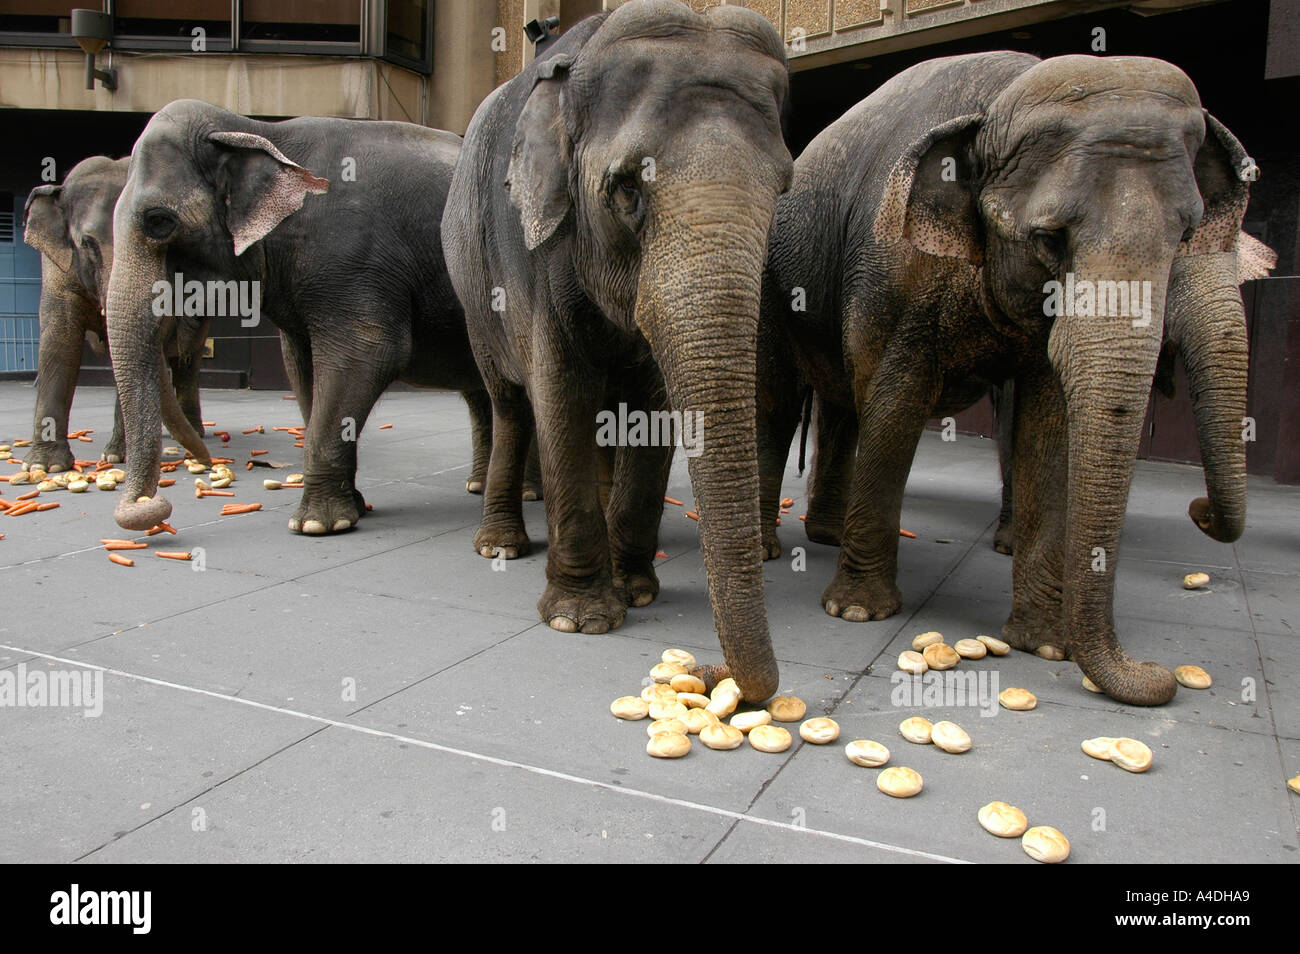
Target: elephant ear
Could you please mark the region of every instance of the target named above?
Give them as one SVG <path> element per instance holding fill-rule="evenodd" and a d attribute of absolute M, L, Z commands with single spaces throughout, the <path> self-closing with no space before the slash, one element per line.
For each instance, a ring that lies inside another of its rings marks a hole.
<path fill-rule="evenodd" d="M 1232 251 L 1235 247 L 1249 197 L 1249 183 L 1258 178 L 1259 170 L 1235 136 L 1207 111 L 1203 111 L 1206 125 L 1206 137 L 1194 160 L 1194 173 L 1204 206 L 1202 218 L 1189 240 L 1180 244 L 1178 255 L 1192 255 Z"/>
<path fill-rule="evenodd" d="M 221 186 L 228 228 L 232 237 L 235 255 L 239 255 L 270 232 L 282 221 L 302 206 L 307 194 L 322 194 L 328 191 L 329 180 L 320 178 L 285 157 L 273 143 L 261 136 L 249 133 L 217 131 L 209 134 L 208 139 L 225 153 L 224 176 Z"/>
<path fill-rule="evenodd" d="M 1277 263 L 1277 253 L 1270 247 L 1242 230 L 1237 239 L 1238 283 L 1259 279 L 1267 276 Z"/>
<path fill-rule="evenodd" d="M 72 249 L 68 232 L 68 222 L 56 199 L 62 190 L 62 185 L 42 185 L 33 189 L 26 200 L 24 212 L 24 242 L 45 254 L 61 271 L 68 271 L 72 262 Z"/>
<path fill-rule="evenodd" d="M 977 266 L 983 262 L 983 248 L 973 185 L 974 173 L 973 140 L 983 121 L 982 114 L 967 114 L 936 126 L 909 147 L 896 162 L 891 172 L 874 226 L 874 235 L 881 243 L 894 243 L 904 239 L 920 251 L 937 256 L 963 258 Z"/>
<path fill-rule="evenodd" d="M 572 62 L 570 57 L 557 54 L 540 63 L 535 85 L 517 122 L 505 186 L 509 191 L 511 203 L 519 210 L 526 245 L 529 250 L 535 249 L 550 237 L 569 212 L 571 204 L 568 188 L 570 146 L 561 111 L 561 97 L 565 79 Z"/>

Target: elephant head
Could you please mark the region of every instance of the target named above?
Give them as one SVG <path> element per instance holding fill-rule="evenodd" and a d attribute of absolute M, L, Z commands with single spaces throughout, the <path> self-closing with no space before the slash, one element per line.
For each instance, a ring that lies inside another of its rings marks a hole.
<path fill-rule="evenodd" d="M 105 312 L 114 257 L 113 211 L 128 177 L 130 160 L 96 156 L 85 159 L 71 169 L 62 184 L 40 186 L 32 190 L 25 205 L 24 241 L 42 252 L 41 337 L 41 363 L 36 414 L 38 434 L 44 430 L 40 421 L 50 415 L 65 429 L 85 332 L 94 332 L 94 346 L 101 354 L 106 344 Z M 166 388 L 162 415 L 171 433 L 197 456 L 207 457 L 203 442 L 181 412 L 173 394 Z M 37 439 L 36 448 L 47 442 Z"/>
<path fill-rule="evenodd" d="M 1205 462 L 1212 503 L 1193 506 L 1193 516 L 1216 539 L 1235 540 L 1244 519 L 1244 446 L 1239 439 L 1246 389 L 1245 333 L 1235 279 L 1235 247 L 1254 167 L 1233 135 L 1203 109 L 1192 81 L 1172 64 L 1149 58 L 1064 56 L 1032 64 L 1007 84 L 982 114 L 965 115 L 933 128 L 896 165 L 876 231 L 899 231 L 922 252 L 965 259 L 978 268 L 986 317 L 1002 331 L 1045 351 L 1060 387 L 1068 423 L 1068 490 L 1060 569 L 1068 650 L 1091 679 L 1115 699 L 1141 704 L 1162 704 L 1176 690 L 1173 675 L 1159 665 L 1130 660 L 1115 637 L 1112 612 L 1114 572 L 1131 477 L 1166 320 L 1173 322 L 1192 379 Z M 1222 256 L 1224 277 L 1218 296 L 1192 292 L 1187 276 L 1204 274 L 1213 256 Z"/>
<path fill-rule="evenodd" d="M 153 116 L 133 148 L 131 170 L 115 212 L 116 257 L 107 298 L 108 331 L 127 433 L 128 487 L 114 514 L 120 526 L 137 531 L 151 527 L 171 514 L 171 503 L 156 495 L 160 461 L 158 380 L 161 343 L 177 321 L 208 320 L 215 287 L 221 315 L 230 313 L 230 291 L 246 299 L 249 289 L 229 284 L 258 280 L 259 255 L 246 252 L 301 206 L 307 194 L 324 192 L 329 184 L 292 162 L 264 137 L 238 130 L 243 118 L 197 101 L 177 101 Z M 198 282 L 199 295 L 190 295 L 191 282 Z M 174 314 L 176 300 L 182 300 L 182 314 Z"/>
<path fill-rule="evenodd" d="M 793 166 L 781 130 L 789 83 L 784 49 L 773 26 L 755 12 L 735 7 L 714 7 L 701 16 L 676 0 L 635 0 L 608 15 L 577 53 L 557 52 L 541 63 L 537 81 L 518 120 L 508 174 L 511 201 L 519 211 L 526 246 L 536 250 L 557 233 L 567 242 L 581 291 L 626 335 L 644 338 L 663 374 L 673 410 L 703 422 L 702 453 L 688 458 L 710 591 L 723 654 L 747 700 L 765 700 L 776 689 L 777 673 L 763 602 L 755 424 L 755 352 L 761 275 L 776 198 L 789 184 Z"/>

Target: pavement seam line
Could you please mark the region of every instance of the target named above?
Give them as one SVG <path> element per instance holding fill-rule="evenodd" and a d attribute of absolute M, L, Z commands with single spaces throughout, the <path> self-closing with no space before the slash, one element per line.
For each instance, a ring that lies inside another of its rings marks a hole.
<path fill-rule="evenodd" d="M 1231 545 L 1234 558 L 1237 580 L 1242 589 L 1242 595 L 1246 610 L 1246 616 L 1251 628 L 1260 668 L 1261 692 L 1272 728 L 1272 734 L 1283 777 L 1286 775 L 1286 755 L 1282 750 L 1281 741 L 1279 737 L 1276 717 L 1268 687 L 1268 680 L 1265 673 L 1262 651 L 1254 624 L 1254 620 L 1250 605 L 1249 593 L 1246 586 L 1235 540 Z M 1287 801 L 1294 827 L 1300 833 L 1300 818 L 1297 814 L 1294 800 L 1288 796 Z"/>
<path fill-rule="evenodd" d="M 217 692 L 159 679 L 78 660 L 69 659 L 1 643 L 0 649 L 28 654 L 50 661 L 86 669 L 97 670 L 134 681 L 190 693 L 371 736 L 405 743 L 429 750 L 612 792 L 766 827 L 780 829 L 945 863 L 970 864 L 966 860 L 825 830 L 811 828 L 751 815 L 701 803 L 657 794 L 498 757 L 474 752 L 426 740 Z"/>

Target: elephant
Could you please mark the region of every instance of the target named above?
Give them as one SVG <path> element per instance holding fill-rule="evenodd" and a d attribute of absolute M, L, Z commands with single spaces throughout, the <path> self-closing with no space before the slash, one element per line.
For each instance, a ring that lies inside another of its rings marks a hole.
<path fill-rule="evenodd" d="M 994 52 L 930 60 L 898 74 L 821 133 L 800 156 L 790 190 L 779 201 L 770 244 L 762 302 L 788 330 L 802 374 L 814 385 L 827 424 L 857 433 L 837 570 L 821 597 L 825 612 L 852 622 L 886 618 L 898 611 L 897 548 L 903 487 L 925 420 L 969 406 L 995 383 L 1015 381 L 1013 600 L 1002 638 L 1017 648 L 1055 659 L 1069 654 L 1101 690 L 1121 702 L 1154 706 L 1172 699 L 1177 684 L 1168 668 L 1128 657 L 1114 632 L 1113 599 L 1119 540 L 1145 410 L 1166 326 L 1189 372 L 1209 494 L 1188 508 L 1197 526 L 1217 541 L 1235 541 L 1244 526 L 1245 454 L 1239 431 L 1245 411 L 1247 349 L 1234 250 L 1256 168 L 1232 133 L 1203 109 L 1193 83 L 1172 64 L 1150 58 L 1066 56 L 1042 60 L 1024 53 Z"/>
<path fill-rule="evenodd" d="M 1238 236 L 1231 263 L 1200 255 L 1185 266 L 1191 277 L 1184 277 L 1174 290 L 1192 297 L 1191 315 L 1199 314 L 1195 304 L 1199 296 L 1210 294 L 1231 295 L 1227 283 L 1231 278 L 1231 271 L 1224 271 L 1225 266 L 1235 265 L 1236 285 L 1267 276 L 1277 263 L 1276 251 L 1242 230 Z M 994 412 L 994 429 L 998 447 L 999 467 L 1002 480 L 1001 507 L 993 543 L 993 549 L 1010 556 L 1014 551 L 1013 515 L 1013 479 L 1011 471 L 1014 412 L 1014 382 L 1008 381 L 989 390 Z M 1170 401 L 1176 396 L 1175 360 L 1178 354 L 1179 343 L 1185 339 L 1171 321 L 1166 324 L 1164 341 L 1158 358 L 1153 381 L 1154 389 Z M 1186 309 L 1166 310 L 1171 318 L 1189 313 Z"/>
<path fill-rule="evenodd" d="M 517 557 L 529 551 L 514 472 L 530 422 L 536 422 L 548 516 L 547 586 L 538 604 L 539 616 L 559 632 L 603 633 L 622 624 L 628 607 L 650 604 L 660 587 L 653 566 L 673 441 L 660 427 L 637 433 L 635 420 L 680 423 L 698 514 L 707 579 L 721 649 L 744 698 L 759 702 L 775 692 L 778 676 L 763 596 L 755 424 L 756 334 L 763 262 L 776 197 L 787 187 L 792 166 L 781 128 L 789 75 L 782 41 L 768 21 L 749 10 L 725 5 L 699 14 L 675 0 L 632 0 L 611 11 L 582 20 L 547 47 L 543 55 L 481 103 L 469 126 L 444 216 L 448 263 L 493 408 L 493 442 L 482 522 L 473 544 L 480 555 Z M 626 432 L 603 431 L 617 407 Z"/>
<path fill-rule="evenodd" d="M 108 290 L 107 319 L 127 431 L 128 491 L 114 513 L 120 526 L 138 530 L 153 526 L 170 514 L 170 503 L 156 495 L 160 452 L 157 440 L 156 346 L 170 324 L 194 321 L 195 315 L 166 316 L 184 276 L 184 310 L 218 312 L 197 317 L 220 321 L 238 294 L 242 322 L 268 317 L 279 329 L 287 370 L 307 429 L 304 493 L 288 524 L 290 531 L 318 535 L 352 529 L 367 509 L 356 487 L 357 441 L 376 399 L 394 381 L 461 391 L 469 406 L 474 439 L 474 466 L 467 490 L 482 482 L 490 445 L 491 407 L 471 352 L 462 310 L 450 284 L 443 256 L 440 221 L 461 140 L 451 133 L 403 123 L 303 117 L 277 122 L 256 121 L 195 100 L 179 100 L 153 115 L 133 148 L 131 169 L 113 218 L 118 253 Z M 198 292 L 190 309 L 191 282 Z"/>
<path fill-rule="evenodd" d="M 33 442 L 23 464 L 55 473 L 72 469 L 75 460 L 67 438 L 70 409 L 79 373 L 83 340 L 90 340 L 97 353 L 106 354 L 107 330 L 104 312 L 114 249 L 112 227 L 113 210 L 127 178 L 129 160 L 97 156 L 84 159 L 70 170 L 62 183 L 37 186 L 30 194 L 24 208 L 24 240 L 42 253 L 42 289 L 39 310 L 40 337 Z M 198 364 L 203 335 L 178 340 L 174 334 L 163 345 L 170 359 L 171 376 L 162 371 L 163 417 L 174 438 L 183 443 L 198 459 L 209 460 L 203 440 L 198 381 Z M 125 448 L 120 401 L 115 404 L 114 428 L 102 456 L 106 462 L 122 462 Z"/>

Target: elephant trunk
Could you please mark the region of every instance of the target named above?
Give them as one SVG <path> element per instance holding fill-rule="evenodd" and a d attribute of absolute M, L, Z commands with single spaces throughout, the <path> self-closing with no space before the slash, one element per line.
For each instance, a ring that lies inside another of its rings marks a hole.
<path fill-rule="evenodd" d="M 1245 525 L 1246 449 L 1242 431 L 1247 408 L 1248 351 L 1244 311 L 1237 280 L 1237 256 L 1232 252 L 1197 255 L 1176 259 L 1172 270 L 1168 308 L 1171 339 L 1178 348 L 1188 374 L 1208 495 L 1192 501 L 1188 513 L 1202 531 L 1220 543 L 1238 540 Z"/>
<path fill-rule="evenodd" d="M 137 531 L 148 530 L 171 515 L 171 503 L 157 494 L 161 453 L 160 427 L 160 399 L 163 377 L 159 318 L 153 314 L 151 290 L 155 281 L 163 279 L 164 267 L 162 256 L 144 251 L 142 237 L 130 236 L 117 240 L 115 261 L 110 280 L 106 313 L 111 357 L 126 429 L 127 486 L 115 509 L 114 518 L 121 528 Z"/>
<path fill-rule="evenodd" d="M 1069 629 L 1069 651 L 1084 673 L 1107 694 L 1118 701 L 1140 705 L 1158 705 L 1168 701 L 1177 689 L 1173 674 L 1159 664 L 1135 661 L 1126 654 L 1114 633 L 1113 600 L 1118 551 L 1133 471 L 1161 342 L 1168 274 L 1135 264 L 1140 261 L 1160 261 L 1159 250 L 1147 248 L 1125 260 L 1112 253 L 1074 259 L 1074 271 L 1081 279 L 1139 279 L 1143 308 L 1097 308 L 1100 314 L 1055 320 L 1049 343 L 1049 354 L 1061 380 L 1068 418 L 1068 504 L 1062 568 L 1063 610 Z"/>
<path fill-rule="evenodd" d="M 778 669 L 769 634 L 764 601 L 756 426 L 756 341 L 762 268 L 776 191 L 756 198 L 753 189 L 712 184 L 708 190 L 685 185 L 663 196 L 641 266 L 636 318 L 664 374 L 673 409 L 680 412 L 715 623 L 725 661 L 746 702 L 763 702 L 778 689 Z"/>

